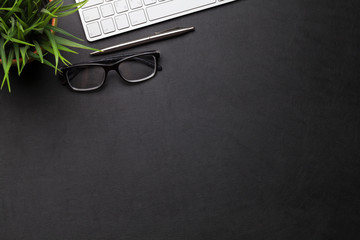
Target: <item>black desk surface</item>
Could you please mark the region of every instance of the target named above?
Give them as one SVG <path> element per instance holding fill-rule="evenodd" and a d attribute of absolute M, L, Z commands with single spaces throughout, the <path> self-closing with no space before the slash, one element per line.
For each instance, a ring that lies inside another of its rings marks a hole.
<path fill-rule="evenodd" d="M 61 85 L 50 68 L 36 63 L 29 65 L 21 78 L 13 77 L 11 95 L 4 90 L 0 94 L 0 240 L 47 240 L 51 239 L 98 240 L 124 239 L 128 240 L 213 239 L 359 239 L 360 235 L 360 170 L 360 88 L 359 57 L 360 21 L 358 1 L 269 0 L 245 0 L 139 30 L 91 44 L 96 47 L 102 47 L 148 35 L 152 32 L 178 26 L 196 26 L 196 32 L 172 39 L 126 51 L 128 52 L 156 49 L 162 52 L 161 63 L 164 69 L 156 78 L 143 84 L 131 86 L 125 84 L 112 75 L 102 91 L 89 94 L 76 93 Z M 84 38 L 77 14 L 61 19 L 59 26 Z M 72 62 L 90 60 L 86 50 L 79 55 L 66 55 Z"/>

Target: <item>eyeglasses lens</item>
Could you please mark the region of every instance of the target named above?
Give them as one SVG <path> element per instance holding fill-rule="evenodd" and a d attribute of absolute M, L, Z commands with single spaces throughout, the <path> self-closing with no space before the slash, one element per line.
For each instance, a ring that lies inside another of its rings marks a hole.
<path fill-rule="evenodd" d="M 154 56 L 150 55 L 142 55 L 144 56 L 139 56 L 128 59 L 120 63 L 118 69 L 121 75 L 126 81 L 131 82 L 137 82 L 146 80 L 154 76 L 156 71 L 156 59 Z"/>
<path fill-rule="evenodd" d="M 88 90 L 95 89 L 102 85 L 105 79 L 105 71 L 102 67 L 96 66 L 86 66 L 82 67 L 79 67 L 71 69 L 68 70 L 67 75 L 69 82 L 69 83 L 74 89 L 81 90 Z"/>

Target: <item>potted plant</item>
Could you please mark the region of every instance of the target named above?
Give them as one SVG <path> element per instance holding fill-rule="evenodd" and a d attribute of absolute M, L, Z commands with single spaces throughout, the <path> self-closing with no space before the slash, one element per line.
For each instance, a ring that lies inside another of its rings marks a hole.
<path fill-rule="evenodd" d="M 57 19 L 76 12 L 78 8 L 84 5 L 88 0 L 78 3 L 65 5 L 63 0 L 2 0 L 0 3 L 0 62 L 2 66 L 4 74 L 1 84 L 1 90 L 6 83 L 9 91 L 11 93 L 9 73 L 11 66 L 16 66 L 19 76 L 27 63 L 35 60 L 54 68 L 56 73 L 58 69 L 59 58 L 66 66 L 71 63 L 61 55 L 61 51 L 76 53 L 72 48 L 80 48 L 92 50 L 97 50 L 73 41 L 74 40 L 81 40 L 62 29 L 57 26 Z M 52 54 L 54 57 L 54 64 L 43 57 L 47 54 Z"/>

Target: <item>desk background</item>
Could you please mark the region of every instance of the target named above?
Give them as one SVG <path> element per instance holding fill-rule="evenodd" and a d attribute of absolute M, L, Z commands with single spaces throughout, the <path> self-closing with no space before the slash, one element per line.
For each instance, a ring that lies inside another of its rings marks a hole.
<path fill-rule="evenodd" d="M 99 48 L 145 36 L 153 32 L 177 26 L 196 26 L 196 32 L 173 39 L 140 47 L 126 52 L 156 49 L 160 51 L 163 70 L 152 80 L 142 84 L 129 86 L 118 80 L 115 74 L 110 75 L 106 86 L 101 91 L 89 94 L 74 93 L 60 84 L 51 69 L 36 63 L 29 65 L 21 78 L 12 77 L 12 93 L 0 92 L 0 240 L 45 240 L 54 239 L 95 240 L 136 239 L 177 240 L 300 239 L 358 239 L 360 235 L 360 153 L 360 83 L 359 60 L 360 18 L 358 1 L 292 0 L 244 0 L 104 40 L 90 45 Z M 60 20 L 60 26 L 74 34 L 84 38 L 78 15 L 73 15 Z M 74 62 L 91 60 L 87 50 L 78 55 L 64 55 Z"/>

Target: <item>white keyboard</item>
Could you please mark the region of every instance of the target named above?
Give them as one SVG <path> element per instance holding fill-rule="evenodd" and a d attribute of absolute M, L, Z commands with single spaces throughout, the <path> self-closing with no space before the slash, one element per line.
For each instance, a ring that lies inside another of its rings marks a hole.
<path fill-rule="evenodd" d="M 232 2 L 237 0 L 89 0 L 79 11 L 80 16 L 87 40 L 91 42 L 147 26 L 199 11 Z M 82 0 L 76 0 L 76 2 L 80 2 Z"/>

